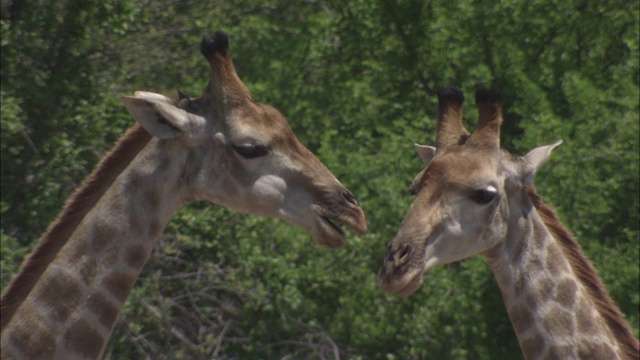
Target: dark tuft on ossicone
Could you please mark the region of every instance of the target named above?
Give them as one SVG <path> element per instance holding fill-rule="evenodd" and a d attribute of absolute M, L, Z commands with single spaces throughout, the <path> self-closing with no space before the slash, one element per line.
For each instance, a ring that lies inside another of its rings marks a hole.
<path fill-rule="evenodd" d="M 494 103 L 498 102 L 502 100 L 502 96 L 499 90 L 494 88 L 490 89 L 483 88 L 476 89 L 475 99 L 476 97 L 476 103 Z"/>
<path fill-rule="evenodd" d="M 220 31 L 216 31 L 213 35 L 208 38 L 207 37 L 203 37 L 200 48 L 202 54 L 208 59 L 216 53 L 218 53 L 224 56 L 226 55 L 229 45 L 229 41 L 228 37 L 224 32 Z"/>
<path fill-rule="evenodd" d="M 462 92 L 458 88 L 454 87 L 441 87 L 436 90 L 437 95 L 440 103 L 444 103 L 449 101 L 453 101 L 461 104 L 464 100 L 464 96 Z"/>

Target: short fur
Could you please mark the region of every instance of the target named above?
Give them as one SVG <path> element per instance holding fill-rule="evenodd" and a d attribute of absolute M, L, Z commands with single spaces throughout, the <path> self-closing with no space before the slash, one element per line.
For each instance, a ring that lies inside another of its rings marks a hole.
<path fill-rule="evenodd" d="M 60 216 L 49 227 L 37 244 L 35 249 L 22 265 L 22 269 L 9 285 L 2 297 L 0 307 L 0 333 L 4 331 L 5 326 L 10 320 L 42 274 L 70 237 L 85 216 L 89 212 L 122 172 L 152 138 L 141 126 L 136 125 L 126 133 L 115 147 L 101 162 L 94 172 L 90 175 L 70 198 Z"/>
<path fill-rule="evenodd" d="M 525 189 L 538 213 L 547 228 L 563 250 L 576 275 L 580 281 L 588 290 L 596 307 L 605 320 L 620 345 L 629 359 L 638 359 L 640 355 L 639 342 L 634 336 L 630 327 L 625 320 L 623 315 L 609 296 L 604 285 L 598 276 L 596 270 L 583 253 L 580 245 L 570 231 L 564 227 L 551 207 L 544 203 L 541 197 L 535 191 L 534 185 L 526 185 Z"/>

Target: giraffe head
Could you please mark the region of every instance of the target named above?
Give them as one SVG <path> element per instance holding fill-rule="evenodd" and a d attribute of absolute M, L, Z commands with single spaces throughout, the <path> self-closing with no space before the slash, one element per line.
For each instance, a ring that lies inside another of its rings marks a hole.
<path fill-rule="evenodd" d="M 379 285 L 382 290 L 406 297 L 416 291 L 421 282 L 423 273 L 434 266 L 454 262 L 487 251 L 506 238 L 509 219 L 509 202 L 513 200 L 514 194 L 526 184 L 530 184 L 537 168 L 548 159 L 550 152 L 561 142 L 537 148 L 522 158 L 515 158 L 500 148 L 499 135 L 502 120 L 500 95 L 497 91 L 481 90 L 476 93 L 476 100 L 479 112 L 479 121 L 476 130 L 470 134 L 462 124 L 462 112 L 463 96 L 457 89 L 444 89 L 439 91 L 439 108 L 436 147 L 416 145 L 416 149 L 425 166 L 412 182 L 410 190 L 416 196 L 407 213 L 396 236 L 389 244 L 379 276 Z"/>
<path fill-rule="evenodd" d="M 284 116 L 273 108 L 254 101 L 248 89 L 236 73 L 228 44 L 228 38 L 223 32 L 216 32 L 212 37 L 203 39 L 200 50 L 210 65 L 212 74 L 204 93 L 199 98 L 189 98 L 181 94 L 179 100 L 174 100 L 155 93 L 138 92 L 132 97 L 124 97 L 123 102 L 130 113 L 147 131 L 172 148 L 186 153 L 181 176 L 186 186 L 185 202 L 203 199 L 243 212 L 287 220 L 310 231 L 314 240 L 323 246 L 334 247 L 344 244 L 346 235 L 336 223 L 344 224 L 357 233 L 364 233 L 367 227 L 364 214 L 354 197 L 335 177 L 314 154 L 297 139 Z"/>

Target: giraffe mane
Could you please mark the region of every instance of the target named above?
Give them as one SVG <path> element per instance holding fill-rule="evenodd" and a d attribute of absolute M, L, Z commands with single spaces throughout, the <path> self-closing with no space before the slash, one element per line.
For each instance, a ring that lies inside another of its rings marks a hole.
<path fill-rule="evenodd" d="M 596 270 L 584 254 L 579 243 L 574 236 L 560 221 L 552 208 L 543 201 L 542 197 L 538 195 L 532 185 L 526 185 L 525 188 L 537 211 L 545 225 L 562 249 L 579 281 L 584 285 L 591 297 L 597 309 L 629 359 L 637 359 L 640 352 L 638 339 L 635 338 L 630 327 L 622 313 L 610 297 Z"/>
<path fill-rule="evenodd" d="M 136 125 L 126 132 L 110 153 L 101 161 L 97 167 L 85 180 L 69 199 L 60 215 L 48 228 L 38 242 L 35 248 L 22 264 L 20 272 L 16 275 L 8 286 L 0 301 L 0 332 L 2 332 L 21 304 L 35 285 L 37 281 L 73 233 L 85 216 L 95 205 L 102 196 L 111 186 L 115 180 L 152 138 L 140 125 Z"/>

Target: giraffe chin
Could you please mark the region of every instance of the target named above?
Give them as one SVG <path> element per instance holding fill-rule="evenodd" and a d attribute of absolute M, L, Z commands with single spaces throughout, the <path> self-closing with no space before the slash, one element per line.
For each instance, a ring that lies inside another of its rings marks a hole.
<path fill-rule="evenodd" d="M 396 281 L 389 281 L 389 279 L 381 278 L 379 284 L 380 289 L 385 292 L 398 296 L 403 297 L 407 297 L 413 294 L 420 286 L 422 282 L 422 277 L 423 272 L 421 271 L 414 274 L 410 274 Z"/>

